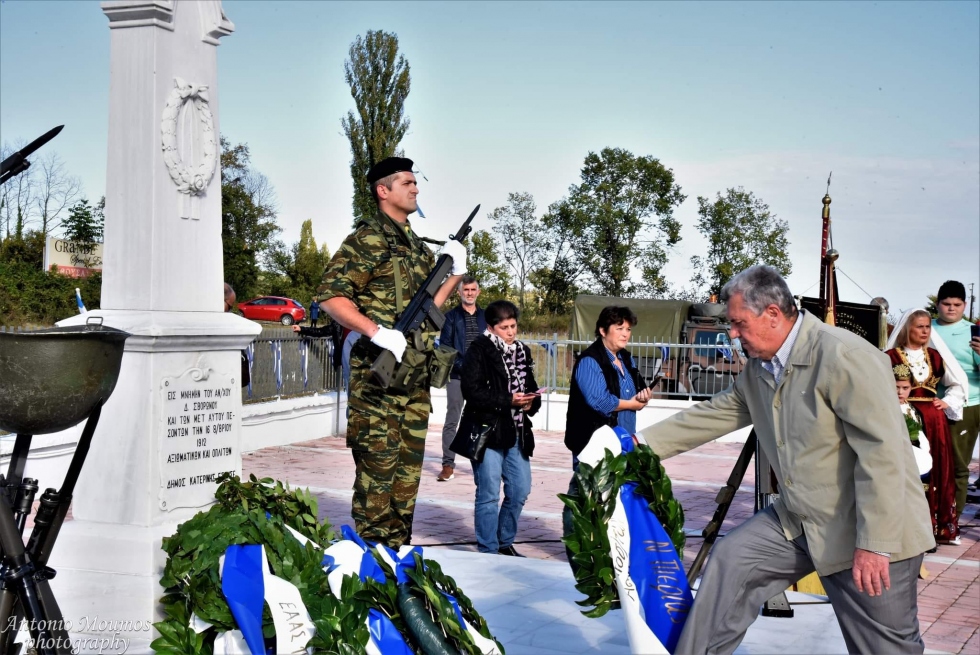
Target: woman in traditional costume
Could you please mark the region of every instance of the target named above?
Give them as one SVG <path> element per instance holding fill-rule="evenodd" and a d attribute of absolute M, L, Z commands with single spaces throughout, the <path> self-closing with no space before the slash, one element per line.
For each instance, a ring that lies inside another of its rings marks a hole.
<path fill-rule="evenodd" d="M 908 397 L 920 417 L 933 462 L 926 489 L 935 537 L 938 544 L 959 544 L 959 530 L 955 504 L 954 465 L 949 423 L 960 419 L 965 401 L 964 374 L 944 343 L 931 329 L 931 316 L 925 310 L 917 309 L 905 313 L 889 339 L 887 352 L 893 367 L 907 367 L 910 373 L 911 390 Z M 940 383 L 946 390 L 940 398 Z"/>

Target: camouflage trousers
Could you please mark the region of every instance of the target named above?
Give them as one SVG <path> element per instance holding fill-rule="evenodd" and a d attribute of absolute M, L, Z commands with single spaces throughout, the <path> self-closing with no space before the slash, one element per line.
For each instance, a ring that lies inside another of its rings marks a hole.
<path fill-rule="evenodd" d="M 390 393 L 372 384 L 368 366 L 355 366 L 355 358 L 352 354 L 347 437 L 347 446 L 351 449 L 356 468 L 351 513 L 357 533 L 366 540 L 379 542 L 396 550 L 411 541 L 413 516 L 420 480 L 431 403 L 428 385 L 424 384 L 410 394 Z"/>

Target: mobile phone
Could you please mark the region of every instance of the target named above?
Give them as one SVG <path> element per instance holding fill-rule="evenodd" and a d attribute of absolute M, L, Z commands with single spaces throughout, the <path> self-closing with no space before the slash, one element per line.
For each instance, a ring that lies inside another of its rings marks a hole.
<path fill-rule="evenodd" d="M 550 387 L 542 387 L 544 388 L 540 388 L 534 392 L 525 394 L 525 395 L 530 396 L 535 396 L 540 395 L 547 392 L 549 388 Z"/>
<path fill-rule="evenodd" d="M 980 324 L 971 324 L 970 329 L 971 335 L 971 339 L 980 338 Z"/>

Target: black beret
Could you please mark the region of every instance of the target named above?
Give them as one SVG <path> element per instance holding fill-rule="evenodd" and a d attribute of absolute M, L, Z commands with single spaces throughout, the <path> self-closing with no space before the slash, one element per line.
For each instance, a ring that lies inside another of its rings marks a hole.
<path fill-rule="evenodd" d="M 941 285 L 937 294 L 937 303 L 947 298 L 956 298 L 965 301 L 966 299 L 966 293 L 964 285 L 958 281 L 948 280 Z"/>
<path fill-rule="evenodd" d="M 406 158 L 396 157 L 388 157 L 372 166 L 367 175 L 367 181 L 372 184 L 381 179 L 399 172 L 412 172 L 414 164 L 412 160 Z"/>

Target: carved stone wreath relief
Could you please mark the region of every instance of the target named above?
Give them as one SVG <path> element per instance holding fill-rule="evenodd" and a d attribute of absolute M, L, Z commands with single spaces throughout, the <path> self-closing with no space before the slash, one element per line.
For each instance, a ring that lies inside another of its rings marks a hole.
<path fill-rule="evenodd" d="M 208 102 L 207 85 L 189 84 L 179 77 L 174 79 L 174 88 L 169 95 L 163 112 L 161 124 L 161 143 L 164 161 L 171 178 L 182 196 L 180 214 L 182 218 L 199 219 L 199 196 L 205 193 L 215 173 L 217 158 L 217 143 L 214 131 L 214 121 Z M 184 162 L 178 149 L 178 126 L 181 110 L 185 103 L 192 103 L 186 110 L 194 113 L 192 123 L 194 127 L 185 142 L 190 146 L 185 151 L 193 161 Z M 200 154 L 200 161 L 193 160 L 195 150 Z"/>

